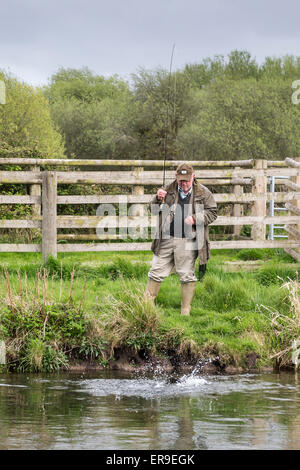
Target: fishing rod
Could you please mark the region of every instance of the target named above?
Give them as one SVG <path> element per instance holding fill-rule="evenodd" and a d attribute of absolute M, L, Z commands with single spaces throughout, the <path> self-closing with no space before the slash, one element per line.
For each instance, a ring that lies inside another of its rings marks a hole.
<path fill-rule="evenodd" d="M 171 79 L 172 69 L 174 52 L 175 48 L 175 44 L 173 44 L 171 55 L 169 71 L 168 82 L 168 88 L 167 105 L 167 109 L 165 125 L 164 147 L 164 153 L 163 174 L 163 182 L 162 189 L 165 189 L 165 177 L 166 169 L 167 149 L 167 136 L 168 132 L 169 116 L 169 105 L 170 99 Z M 164 203 L 164 198 L 162 198 L 162 206 Z"/>

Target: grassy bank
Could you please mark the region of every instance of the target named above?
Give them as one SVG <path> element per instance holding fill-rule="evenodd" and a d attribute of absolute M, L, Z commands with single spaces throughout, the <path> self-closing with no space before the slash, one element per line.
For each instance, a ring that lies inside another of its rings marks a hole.
<path fill-rule="evenodd" d="M 125 352 L 132 367 L 148 358 L 168 358 L 191 362 L 200 360 L 213 363 L 221 370 L 230 366 L 246 369 L 250 367 L 289 366 L 297 356 L 297 341 L 300 337 L 300 308 L 298 274 L 299 266 L 281 250 L 250 250 L 228 251 L 213 251 L 207 272 L 202 282 L 198 282 L 190 318 L 180 316 L 180 285 L 177 275 L 172 275 L 163 282 L 155 305 L 143 298 L 152 253 L 97 253 L 59 254 L 57 260 L 49 258 L 46 265 L 42 265 L 40 254 L 0 254 L 0 340 L 5 340 L 7 357 L 6 370 L 31 371 L 49 371 L 67 367 L 75 361 L 86 360 L 105 367 L 111 367 Z M 230 260 L 256 260 L 263 260 L 262 266 L 254 272 L 229 272 L 223 269 L 224 263 Z"/>

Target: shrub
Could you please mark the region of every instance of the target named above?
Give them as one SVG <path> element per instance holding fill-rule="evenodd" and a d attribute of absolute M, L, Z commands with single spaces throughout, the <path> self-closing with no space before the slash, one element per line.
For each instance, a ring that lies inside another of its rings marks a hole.
<path fill-rule="evenodd" d="M 244 260 L 260 260 L 264 258 L 264 254 L 262 250 L 260 249 L 244 249 L 240 251 L 239 251 L 237 255 L 237 258 Z"/>
<path fill-rule="evenodd" d="M 291 266 L 285 266 L 278 264 L 270 264 L 263 266 L 260 270 L 255 273 L 255 277 L 258 282 L 264 286 L 268 286 L 272 284 L 279 284 L 283 281 L 294 280 L 298 278 L 298 274 L 296 270 Z"/>

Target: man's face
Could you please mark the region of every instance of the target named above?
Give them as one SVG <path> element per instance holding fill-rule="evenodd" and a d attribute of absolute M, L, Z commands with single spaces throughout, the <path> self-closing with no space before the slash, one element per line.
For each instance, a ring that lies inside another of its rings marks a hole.
<path fill-rule="evenodd" d="M 189 181 L 183 180 L 178 180 L 178 184 L 185 193 L 187 193 L 190 189 L 193 183 L 194 177 L 195 175 L 193 174 L 190 179 Z"/>

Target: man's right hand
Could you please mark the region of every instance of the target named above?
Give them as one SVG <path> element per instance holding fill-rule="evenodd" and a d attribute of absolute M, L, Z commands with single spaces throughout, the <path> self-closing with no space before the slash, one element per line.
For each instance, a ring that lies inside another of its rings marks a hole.
<path fill-rule="evenodd" d="M 164 199 L 167 193 L 167 191 L 165 191 L 165 190 L 161 188 L 161 190 L 160 188 L 157 192 L 157 196 L 156 194 L 158 200 L 160 200 Z"/>

